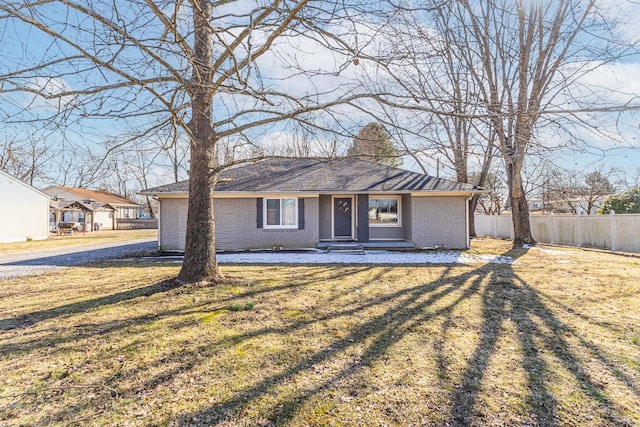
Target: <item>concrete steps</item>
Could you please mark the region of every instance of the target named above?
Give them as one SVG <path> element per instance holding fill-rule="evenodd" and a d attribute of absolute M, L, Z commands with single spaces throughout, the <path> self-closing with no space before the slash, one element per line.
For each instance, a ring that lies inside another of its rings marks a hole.
<path fill-rule="evenodd" d="M 329 253 L 352 254 L 355 255 L 365 255 L 364 246 L 357 244 L 331 244 L 326 247 L 326 252 Z"/>
<path fill-rule="evenodd" d="M 385 241 L 353 242 L 327 241 L 321 241 L 316 244 L 316 248 L 326 250 L 331 246 L 336 246 L 355 245 L 366 250 L 412 250 L 416 248 L 416 246 L 413 242 L 405 241 L 397 241 L 399 240 L 391 241 Z"/>

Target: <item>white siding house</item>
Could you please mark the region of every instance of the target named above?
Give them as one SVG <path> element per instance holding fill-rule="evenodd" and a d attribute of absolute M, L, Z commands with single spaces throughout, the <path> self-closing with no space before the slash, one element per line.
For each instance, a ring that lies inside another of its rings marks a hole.
<path fill-rule="evenodd" d="M 49 201 L 50 197 L 46 194 L 14 177 L 0 170 L 0 242 L 14 242 L 30 240 L 40 240 L 47 239 L 49 235 Z"/>

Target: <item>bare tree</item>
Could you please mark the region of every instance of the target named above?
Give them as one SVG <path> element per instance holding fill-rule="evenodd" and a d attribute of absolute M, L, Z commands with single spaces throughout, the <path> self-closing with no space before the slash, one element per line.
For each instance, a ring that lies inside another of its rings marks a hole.
<path fill-rule="evenodd" d="M 43 120 L 53 121 L 82 130 L 82 125 L 100 128 L 99 120 L 109 119 L 112 127 L 123 126 L 135 136 L 122 138 L 120 147 L 160 130 L 175 127 L 190 142 L 190 190 L 184 263 L 178 277 L 182 282 L 221 278 L 215 256 L 215 229 L 213 195 L 220 171 L 227 166 L 220 161 L 217 148 L 220 141 L 238 140 L 251 141 L 266 127 L 322 111 L 330 117 L 345 119 L 345 110 L 332 111 L 333 106 L 354 103 L 365 97 L 340 73 L 353 66 L 353 55 L 358 49 L 352 23 L 341 19 L 341 15 L 360 13 L 352 3 L 313 0 L 233 1 L 191 0 L 184 2 L 141 0 L 120 3 L 102 0 L 45 2 L 20 1 L 3 1 L 0 5 L 0 17 L 6 28 L 13 26 L 37 35 L 39 43 L 30 43 L 27 39 L 6 50 L 19 59 L 2 58 L 6 64 L 0 73 L 0 81 L 6 94 L 26 94 L 48 103 Z M 300 71 L 301 64 L 297 50 L 301 43 L 310 48 L 331 48 L 336 52 L 331 70 Z M 342 80 L 329 85 L 311 81 L 317 73 Z M 310 83 L 300 88 L 301 79 Z"/>
<path fill-rule="evenodd" d="M 0 138 L 0 169 L 33 186 L 44 183 L 48 178 L 50 173 L 50 163 L 57 153 L 54 147 L 50 147 L 45 144 L 38 133 L 22 133 L 20 137 L 14 133 L 9 133 L 6 128 L 4 133 Z"/>
<path fill-rule="evenodd" d="M 636 168 L 634 172 L 629 172 L 621 177 L 620 178 L 617 183 L 617 186 L 627 190 L 634 188 L 640 187 L 640 168 Z"/>
<path fill-rule="evenodd" d="M 605 198 L 613 194 L 617 191 L 616 187 L 611 183 L 611 176 L 616 172 L 612 169 L 608 172 L 604 173 L 598 170 L 585 174 L 585 182 L 583 196 L 583 209 L 589 214 L 595 213 L 596 208 L 598 203 L 604 201 Z"/>
<path fill-rule="evenodd" d="M 188 171 L 189 149 L 189 142 L 179 130 L 179 128 L 172 124 L 172 125 L 165 134 L 159 134 L 154 139 L 161 149 L 161 152 L 168 161 L 174 182 L 179 182 Z"/>
<path fill-rule="evenodd" d="M 488 192 L 479 196 L 478 203 L 486 215 L 499 215 L 503 213 L 507 207 L 507 186 L 503 179 L 497 174 L 489 172 L 485 180 L 485 188 Z"/>
<path fill-rule="evenodd" d="M 408 30 L 395 30 L 390 62 L 382 64 L 399 89 L 384 100 L 389 107 L 410 108 L 417 112 L 409 119 L 425 123 L 424 129 L 433 129 L 432 146 L 441 148 L 439 154 L 455 168 L 459 180 L 464 180 L 469 155 L 492 157 L 494 146 L 505 167 L 514 229 L 514 246 L 535 243 L 531 233 L 526 195 L 530 191 L 523 177 L 526 160 L 553 150 L 588 143 L 590 138 L 607 138 L 616 142 L 623 140 L 615 119 L 621 114 L 638 109 L 638 96 L 618 91 L 617 97 L 611 96 L 613 90 L 589 79 L 598 68 L 638 53 L 638 40 L 617 34 L 618 24 L 596 1 L 576 2 L 565 0 L 552 2 L 489 0 L 475 2 L 457 0 L 446 2 L 389 2 L 397 9 L 392 15 L 402 17 L 401 22 L 409 22 Z M 415 136 L 424 136 L 424 130 L 412 130 Z M 481 168 L 488 172 L 490 161 Z M 613 128 L 604 124 L 613 121 Z"/>
<path fill-rule="evenodd" d="M 615 193 L 616 189 L 611 180 L 616 171 L 612 168 L 607 171 L 603 170 L 595 170 L 584 174 L 577 171 L 571 171 L 555 174 L 552 182 L 549 186 L 549 203 L 554 206 L 554 211 L 561 211 L 566 210 L 574 214 L 581 212 L 589 214 L 594 214 L 599 202 L 602 202 L 607 197 Z"/>
<path fill-rule="evenodd" d="M 596 8 L 595 1 L 579 2 L 564 1 L 544 2 L 489 0 L 477 3 L 462 0 L 451 3 L 447 13 L 455 19 L 449 19 L 450 25 L 465 29 L 457 43 L 468 48 L 458 50 L 463 54 L 460 59 L 465 64 L 476 82 L 478 101 L 486 110 L 505 166 L 514 228 L 514 246 L 535 243 L 531 233 L 528 208 L 522 174 L 525 159 L 531 154 L 534 146 L 541 141 L 541 126 L 553 126 L 555 121 L 570 119 L 583 123 L 577 112 L 614 111 L 629 107 L 624 105 L 611 106 L 610 110 L 598 104 L 596 89 L 592 87 L 590 91 L 593 97 L 578 96 L 577 88 L 583 90 L 579 79 L 604 62 L 615 60 L 635 51 L 615 37 L 611 31 L 616 25 L 605 21 Z"/>
<path fill-rule="evenodd" d="M 383 72 L 375 74 L 376 84 L 393 87 L 400 98 L 404 97 L 413 101 L 397 105 L 395 111 L 384 108 L 383 120 L 401 131 L 396 137 L 403 147 L 403 154 L 410 156 L 426 174 L 435 161 L 439 175 L 440 159 L 443 167 L 450 168 L 458 182 L 470 183 L 470 175 L 473 171 L 473 184 L 483 186 L 490 170 L 495 151 L 495 137 L 487 117 L 481 117 L 483 107 L 477 103 L 477 83 L 471 75 L 468 65 L 459 58 L 463 55 L 459 50 L 469 48 L 458 43 L 465 28 L 449 25 L 451 17 L 446 7 L 434 2 L 413 3 L 411 7 L 398 7 L 392 2 L 397 7 L 392 8 L 390 23 L 379 30 L 384 34 L 382 52 L 376 58 Z M 471 235 L 475 235 L 474 216 L 478 200 L 478 194 L 469 203 L 469 230 Z"/>

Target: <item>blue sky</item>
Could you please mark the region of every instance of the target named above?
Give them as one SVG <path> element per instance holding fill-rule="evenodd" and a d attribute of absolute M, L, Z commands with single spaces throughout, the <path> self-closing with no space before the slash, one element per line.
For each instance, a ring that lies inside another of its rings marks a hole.
<path fill-rule="evenodd" d="M 291 93 L 302 96 L 318 90 L 336 93 L 340 91 L 347 92 L 364 73 L 374 71 L 364 60 L 356 67 L 348 56 L 331 52 L 309 39 L 297 37 L 288 44 L 280 44 L 277 53 L 265 55 L 259 62 L 264 81 L 275 86 L 282 84 Z M 602 166 L 621 168 L 631 175 L 640 164 L 640 128 L 637 114 L 630 113 L 619 116 L 594 116 L 593 120 L 601 121 L 599 135 L 584 131 L 579 136 L 584 142 L 579 150 L 555 150 L 553 157 L 558 166 L 571 170 L 591 170 Z M 31 62 L 36 63 L 43 57 L 52 58 L 67 49 L 39 31 L 14 21 L 1 20 L 0 25 L 0 75 Z M 98 154 L 103 149 L 101 140 L 106 136 L 117 139 L 123 133 L 132 131 L 143 122 L 148 125 L 157 121 L 159 116 L 138 117 L 129 121 L 118 120 L 112 117 L 84 118 L 82 112 L 72 115 L 72 121 L 67 123 L 64 137 L 70 142 L 93 147 Z M 610 64 L 585 78 L 619 96 L 615 101 L 622 102 L 640 94 L 640 61 L 635 57 L 631 57 L 617 64 Z M 82 72 L 83 61 L 74 61 L 52 79 L 34 80 L 32 84 L 52 93 L 67 88 L 77 89 L 117 79 L 112 73 L 95 70 Z M 0 93 L 0 110 L 11 115 L 12 120 L 20 121 L 32 114 L 46 115 L 58 109 L 58 103 L 27 95 Z M 640 15 L 640 6 L 634 3 L 611 0 L 600 3 L 608 5 L 609 19 L 627 19 L 631 21 L 621 28 L 630 41 L 640 36 L 640 27 L 633 20 Z M 129 108 L 134 109 L 141 105 L 153 105 L 153 98 L 143 92 L 136 94 L 130 92 L 99 106 L 114 109 L 131 103 Z M 361 111 L 338 108 L 335 113 L 343 115 L 345 125 L 355 130 L 373 119 Z M 222 95 L 216 105 L 215 115 L 233 114 L 233 108 L 248 101 L 238 95 Z M 136 49 L 126 49 L 119 59 L 126 59 L 130 73 L 144 75 L 145 69 L 137 59 L 143 58 Z M 288 130 L 278 126 L 250 133 L 256 140 L 271 144 L 270 138 L 277 134 L 279 138 L 286 138 Z M 315 76 L 295 75 L 296 70 L 284 67 L 279 61 L 284 56 L 295 59 L 309 69 L 320 72 Z M 136 33 L 152 35 L 155 27 L 137 17 L 131 21 Z M 66 28 L 70 35 L 75 31 L 86 36 L 90 35 L 86 21 L 71 15 L 71 24 L 77 24 L 78 29 Z M 47 10 L 57 25 L 62 25 L 69 17 L 52 7 Z M 114 54 L 116 45 L 109 46 L 106 37 L 102 49 Z M 61 137 L 53 133 L 49 144 L 59 144 Z M 372 30 L 363 23 L 357 27 L 366 35 Z M 27 115 L 16 116 L 18 109 L 28 105 Z M 405 160 L 404 167 L 418 170 L 411 160 Z M 94 98 L 88 105 L 92 108 L 97 108 L 101 100 Z M 320 133 L 319 138 L 329 142 L 334 136 Z M 430 173 L 435 173 L 435 159 L 428 163 Z M 156 173 L 158 181 L 164 179 L 161 167 Z M 126 14 L 135 15 L 132 9 L 128 9 L 122 18 L 131 18 Z M 174 59 L 170 63 L 178 68 L 181 61 Z M 347 137 L 337 137 L 345 144 L 350 143 Z M 75 99 L 68 97 L 61 102 L 73 103 Z M 335 31 L 345 30 L 349 28 L 336 26 Z M 443 165 L 441 171 L 445 175 L 448 169 Z M 134 2 L 118 3 L 131 6 Z M 170 91 L 169 86 L 159 89 Z M 622 130 L 621 135 L 617 135 L 617 130 Z"/>

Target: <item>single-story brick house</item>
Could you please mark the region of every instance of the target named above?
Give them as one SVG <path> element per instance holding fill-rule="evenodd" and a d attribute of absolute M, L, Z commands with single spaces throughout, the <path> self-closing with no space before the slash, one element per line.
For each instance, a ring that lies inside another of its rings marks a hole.
<path fill-rule="evenodd" d="M 468 201 L 476 193 L 483 192 L 479 187 L 355 159 L 320 160 L 310 159 L 268 159 L 222 171 L 214 196 L 214 212 L 216 223 L 216 246 L 218 250 L 254 249 L 280 247 L 287 248 L 322 247 L 333 242 L 357 242 L 363 246 L 468 248 Z M 160 202 L 159 227 L 159 247 L 164 250 L 183 251 L 185 247 L 189 180 L 144 190 L 139 194 L 155 196 Z"/>

